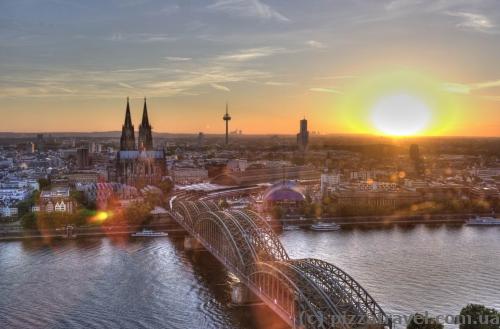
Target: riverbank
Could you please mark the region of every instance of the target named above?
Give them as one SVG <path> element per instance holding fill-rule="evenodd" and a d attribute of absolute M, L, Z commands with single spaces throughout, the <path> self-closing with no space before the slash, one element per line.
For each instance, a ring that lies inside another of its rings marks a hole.
<path fill-rule="evenodd" d="M 467 219 L 476 215 L 478 215 L 465 213 L 466 214 L 438 214 L 403 216 L 399 215 L 379 216 L 362 216 L 348 217 L 314 218 L 305 218 L 281 219 L 278 221 L 285 225 L 287 224 L 306 227 L 317 221 L 329 223 L 335 223 L 344 226 L 380 226 L 400 224 L 402 225 L 409 224 L 444 224 L 463 225 Z"/>
<path fill-rule="evenodd" d="M 130 236 L 131 234 L 141 230 L 144 228 L 159 231 L 165 232 L 171 235 L 181 236 L 187 233 L 182 227 L 175 223 L 170 223 L 149 225 L 145 226 L 112 226 L 90 227 L 77 227 L 72 230 L 72 236 L 68 237 L 65 229 L 47 230 L 42 231 L 34 230 L 25 230 L 21 228 L 0 229 L 0 241 L 31 239 L 60 239 L 94 237 L 119 236 Z"/>
<path fill-rule="evenodd" d="M 436 224 L 463 225 L 466 219 L 474 215 L 471 214 L 440 214 L 436 215 L 400 216 L 372 216 L 340 217 L 324 218 L 288 219 L 274 220 L 269 222 L 274 231 L 281 231 L 283 225 L 294 225 L 306 228 L 316 221 L 329 222 L 336 223 L 345 227 L 365 226 L 372 227 L 376 227 L 393 225 Z M 170 218 L 166 223 L 143 226 L 113 226 L 77 227 L 73 229 L 71 238 L 97 237 L 116 236 L 129 236 L 133 233 L 142 230 L 143 228 L 165 232 L 174 236 L 181 236 L 186 234 L 186 231 L 179 225 Z M 0 241 L 28 239 L 64 239 L 68 238 L 67 233 L 65 229 L 50 230 L 37 231 L 39 230 L 25 230 L 19 226 L 8 225 L 0 228 Z"/>

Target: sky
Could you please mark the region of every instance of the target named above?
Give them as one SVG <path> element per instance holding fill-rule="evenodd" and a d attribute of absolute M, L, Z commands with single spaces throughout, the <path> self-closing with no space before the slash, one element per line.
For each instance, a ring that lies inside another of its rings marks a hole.
<path fill-rule="evenodd" d="M 431 135 L 495 136 L 500 135 L 500 1 L 496 0 L 183 0 L 176 1 L 157 0 L 0 0 L 0 131 L 26 132 L 61 131 L 101 131 L 120 130 L 123 123 L 126 97 L 130 97 L 133 120 L 136 126 L 140 121 L 143 98 L 147 97 L 150 120 L 156 132 L 217 133 L 224 131 L 223 113 L 227 101 L 232 118 L 230 128 L 253 134 L 297 133 L 303 115 L 309 120 L 309 130 L 326 133 L 382 133 L 375 123 L 379 118 L 372 118 L 377 104 L 389 104 L 391 99 L 417 99 L 416 104 L 408 104 L 409 110 L 425 103 L 431 113 L 429 123 L 420 133 Z"/>

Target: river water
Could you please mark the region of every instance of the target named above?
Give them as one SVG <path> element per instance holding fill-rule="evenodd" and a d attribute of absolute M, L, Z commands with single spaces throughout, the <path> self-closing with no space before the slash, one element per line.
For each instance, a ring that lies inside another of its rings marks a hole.
<path fill-rule="evenodd" d="M 230 284 L 234 281 L 207 252 L 185 253 L 182 247 L 182 241 L 171 238 L 143 239 L 108 237 L 55 242 L 31 241 L 0 242 L 0 328 L 233 328 L 237 329 L 264 328 L 278 329 L 286 326 L 264 306 L 238 307 L 231 305 L 229 300 Z M 419 311 L 434 314 L 456 314 L 469 302 L 479 303 L 500 309 L 500 228 L 416 225 L 411 227 L 395 227 L 380 229 L 346 229 L 336 232 L 291 231 L 282 233 L 280 238 L 292 258 L 314 257 L 331 262 L 345 270 L 361 283 L 380 304 L 387 313 L 406 315 Z"/>

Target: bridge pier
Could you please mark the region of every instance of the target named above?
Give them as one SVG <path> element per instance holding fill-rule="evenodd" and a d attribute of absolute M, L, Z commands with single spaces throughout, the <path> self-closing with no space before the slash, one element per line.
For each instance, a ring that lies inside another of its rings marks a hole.
<path fill-rule="evenodd" d="M 258 302 L 260 302 L 260 299 L 247 288 L 243 283 L 239 282 L 232 284 L 231 289 L 231 302 L 236 305 L 240 305 L 250 304 Z"/>
<path fill-rule="evenodd" d="M 184 238 L 184 249 L 187 250 L 199 250 L 204 249 L 204 248 L 200 242 L 197 239 L 192 237 L 188 235 L 187 234 Z"/>

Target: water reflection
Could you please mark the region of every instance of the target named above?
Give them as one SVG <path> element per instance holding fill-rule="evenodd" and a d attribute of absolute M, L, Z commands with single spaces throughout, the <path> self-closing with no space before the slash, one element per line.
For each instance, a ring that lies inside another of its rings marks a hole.
<path fill-rule="evenodd" d="M 0 322 L 8 328 L 24 328 L 29 327 L 72 328 L 104 327 L 109 328 L 231 328 L 240 329 L 263 328 L 285 328 L 284 324 L 265 306 L 237 307 L 230 303 L 230 289 L 233 281 L 224 268 L 207 251 L 185 252 L 181 239 L 131 239 L 126 237 L 80 239 L 68 241 L 17 241 L 0 243 Z M 428 311 L 434 314 L 456 314 L 466 303 L 475 302 L 500 309 L 500 282 L 497 275 L 500 271 L 500 228 L 479 228 L 444 225 L 394 225 L 374 229 L 354 227 L 335 232 L 289 231 L 282 234 L 281 239 L 292 258 L 319 258 L 331 262 L 344 269 L 362 284 L 388 312 L 406 315 L 418 311 Z"/>

